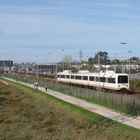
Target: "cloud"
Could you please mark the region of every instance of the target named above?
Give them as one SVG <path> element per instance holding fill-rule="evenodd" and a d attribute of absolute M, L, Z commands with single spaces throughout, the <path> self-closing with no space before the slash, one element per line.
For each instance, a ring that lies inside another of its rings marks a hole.
<path fill-rule="evenodd" d="M 100 0 L 94 0 L 96 1 L 88 0 L 78 0 L 74 1 L 74 0 L 69 1 L 63 0 L 58 1 L 56 0 L 49 0 L 46 2 L 45 0 L 41 1 L 35 0 L 36 1 L 31 0 L 27 1 L 28 0 L 24 0 L 21 2 L 17 0 L 11 2 L 9 0 L 5 2 L 1 2 L 0 11 L 0 13 L 9 14 L 18 14 L 22 16 L 25 15 L 30 16 L 28 15 L 34 16 L 32 15 L 38 16 L 36 15 L 50 16 L 53 18 L 57 18 L 64 19 L 70 21 L 81 22 L 95 24 L 137 24 L 136 20 L 139 20 L 139 15 L 140 11 L 139 6 L 138 7 L 139 3 L 137 5 L 133 2 L 129 1 L 130 0 L 126 1 L 117 0 L 119 1 L 107 0 L 108 1 Z"/>
<path fill-rule="evenodd" d="M 15 1 L 6 0 L 2 1 L 0 0 L 0 47 L 3 51 L 0 53 L 1 57 L 10 56 L 11 55 L 19 57 L 27 55 L 29 56 L 33 55 L 44 55 L 51 48 L 55 52 L 64 49 L 74 54 L 75 50 L 78 52 L 79 48 L 83 48 L 84 50 L 95 51 L 102 50 L 100 49 L 111 51 L 113 52 L 116 49 L 120 53 L 120 41 L 127 41 L 127 49 L 131 49 L 131 47 L 136 48 L 136 52 L 138 52 L 140 27 L 139 28 L 140 21 L 140 17 L 139 15 L 140 11 L 139 6 L 139 2 L 136 6 L 136 1 L 134 2 L 127 0 L 122 1 L 120 0 L 116 1 L 110 0 L 104 1 L 106 0 L 70 0 L 72 1 L 64 0 L 47 0 L 49 1 L 43 0 L 40 1 L 36 0 L 22 0 L 24 1 L 14 0 Z"/>

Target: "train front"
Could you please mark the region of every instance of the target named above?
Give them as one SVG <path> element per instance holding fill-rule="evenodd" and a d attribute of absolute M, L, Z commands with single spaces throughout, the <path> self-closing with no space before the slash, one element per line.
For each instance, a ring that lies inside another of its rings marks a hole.
<path fill-rule="evenodd" d="M 118 74 L 117 79 L 117 86 L 118 90 L 123 91 L 129 91 L 129 78 L 128 74 Z"/>

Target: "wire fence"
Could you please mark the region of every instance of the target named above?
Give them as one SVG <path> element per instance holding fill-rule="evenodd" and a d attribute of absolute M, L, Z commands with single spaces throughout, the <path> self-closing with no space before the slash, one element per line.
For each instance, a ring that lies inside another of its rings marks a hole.
<path fill-rule="evenodd" d="M 58 91 L 63 93 L 69 95 L 83 99 L 88 101 L 91 102 L 105 106 L 121 112 L 134 116 L 136 116 L 140 115 L 140 97 L 138 98 L 137 96 L 133 95 L 114 93 L 110 93 L 102 91 L 98 91 L 91 89 L 79 87 L 69 85 L 55 82 L 56 81 L 52 81 L 40 79 L 38 81 L 39 86 L 46 87 L 50 89 Z M 32 84 L 30 83 L 36 82 L 36 79 L 31 77 L 26 77 L 15 75 L 7 75 L 7 77 L 21 81 L 26 82 Z"/>

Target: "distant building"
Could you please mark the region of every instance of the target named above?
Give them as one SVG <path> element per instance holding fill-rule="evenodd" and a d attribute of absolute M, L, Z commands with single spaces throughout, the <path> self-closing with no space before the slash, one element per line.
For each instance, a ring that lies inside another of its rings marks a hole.
<path fill-rule="evenodd" d="M 9 67 L 13 66 L 13 61 L 9 60 L 0 60 L 0 67 L 11 66 Z"/>
<path fill-rule="evenodd" d="M 35 69 L 37 72 L 37 69 L 39 73 L 50 74 L 54 74 L 56 71 L 56 64 L 38 64 L 40 65 L 35 65 Z"/>

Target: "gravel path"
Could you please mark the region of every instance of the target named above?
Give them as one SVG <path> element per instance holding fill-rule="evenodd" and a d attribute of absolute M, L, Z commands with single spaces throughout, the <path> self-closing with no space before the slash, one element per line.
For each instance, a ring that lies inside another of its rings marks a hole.
<path fill-rule="evenodd" d="M 125 115 L 117 112 L 115 112 L 112 110 L 102 106 L 92 103 L 86 101 L 81 99 L 78 99 L 78 98 L 67 95 L 64 94 L 53 90 L 48 89 L 46 93 L 45 88 L 41 87 L 38 87 L 38 90 L 43 91 L 45 93 L 60 99 L 67 102 L 75 105 L 90 111 L 96 113 L 113 120 L 127 125 L 135 128 L 140 129 L 140 120 L 136 118 L 128 116 Z M 34 88 L 34 86 L 33 85 L 22 82 L 20 82 L 20 83 L 29 87 Z M 16 82 L 17 81 L 12 79 L 6 78 L 5 78 L 5 79 Z"/>

